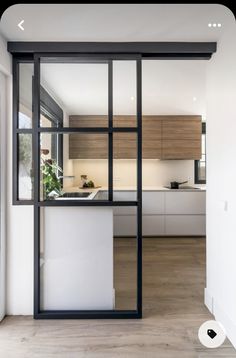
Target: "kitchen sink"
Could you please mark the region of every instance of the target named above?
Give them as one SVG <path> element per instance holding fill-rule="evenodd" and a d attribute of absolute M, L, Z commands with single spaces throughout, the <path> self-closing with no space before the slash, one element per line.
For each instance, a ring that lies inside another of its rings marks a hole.
<path fill-rule="evenodd" d="M 91 194 L 91 192 L 68 192 L 64 193 L 64 194 L 59 197 L 61 198 L 86 198 L 90 196 Z"/>

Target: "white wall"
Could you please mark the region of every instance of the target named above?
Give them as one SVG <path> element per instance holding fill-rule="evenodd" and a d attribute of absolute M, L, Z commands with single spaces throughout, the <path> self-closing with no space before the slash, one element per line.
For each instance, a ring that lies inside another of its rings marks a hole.
<path fill-rule="evenodd" d="M 168 185 L 172 180 L 183 181 L 188 180 L 190 185 L 194 184 L 194 160 L 174 160 L 170 161 L 164 160 L 143 160 L 143 186 L 159 186 Z M 75 177 L 74 184 L 76 186 L 81 184 L 80 179 L 81 174 L 87 174 L 89 179 L 94 181 L 96 185 L 108 186 L 108 160 L 73 160 L 73 169 Z M 122 187 L 125 186 L 136 186 L 137 173 L 136 160 L 129 159 L 131 160 L 114 160 L 113 172 L 114 182 L 114 186 Z"/>
<path fill-rule="evenodd" d="M 6 264 L 6 205 L 6 120 L 5 122 L 6 114 L 6 77 L 0 70 L 0 175 L 1 173 L 0 180 L 0 320 L 4 318 L 6 306 L 6 297 L 5 293 L 6 285 L 6 268 L 5 270 Z"/>
<path fill-rule="evenodd" d="M 4 73 L 5 74 L 9 75 L 11 72 L 11 56 L 7 51 L 7 43 L 5 39 L 0 35 L 0 55 L 1 53 L 0 60 L 0 71 Z"/>
<path fill-rule="evenodd" d="M 5 123 L 7 135 L 7 149 L 6 147 L 7 158 L 5 158 L 7 169 L 7 200 L 6 205 L 7 217 L 6 221 L 7 239 L 6 275 L 6 314 L 32 314 L 33 302 L 33 211 L 32 207 L 12 206 L 12 110 L 12 91 L 11 62 L 11 57 L 6 48 L 6 42 L 0 35 L 0 69 L 6 76 L 6 85 L 5 92 L 7 97 L 6 116 L 2 119 L 6 122 L 1 123 L 1 128 Z"/>
<path fill-rule="evenodd" d="M 206 73 L 207 61 L 197 60 L 145 60 L 142 65 L 142 111 L 144 115 L 201 115 L 205 118 L 206 96 Z"/>
<path fill-rule="evenodd" d="M 12 87 L 11 78 L 9 78 L 9 86 L 7 91 L 8 99 L 7 134 L 7 159 L 7 179 L 8 184 L 7 191 L 7 305 L 6 309 L 8 314 L 21 315 L 27 315 L 32 314 L 33 310 L 33 206 L 13 206 L 12 203 L 12 109 Z"/>
<path fill-rule="evenodd" d="M 0 191 L 1 189 L 0 198 L 0 321 L 4 317 L 6 310 L 6 244 L 7 240 L 6 209 L 7 198 L 6 191 L 6 181 L 7 177 L 6 172 L 6 162 L 7 156 L 6 143 L 7 121 L 6 122 L 7 112 L 7 99 L 6 95 L 8 82 L 8 77 L 11 65 L 10 57 L 6 51 L 6 42 L 0 35 L 0 54 L 1 52 L 0 61 L 0 176 Z"/>
<path fill-rule="evenodd" d="M 236 31 L 235 20 L 232 13 L 228 10 L 224 8 L 228 18 L 223 24 L 224 28 L 224 35 L 218 43 L 218 47 L 217 52 L 209 63 L 207 71 L 207 129 L 208 133 L 207 146 L 207 287 L 205 293 L 205 300 L 208 307 L 219 321 L 223 324 L 232 343 L 236 346 L 236 219 L 236 137 Z"/>
<path fill-rule="evenodd" d="M 142 65 L 142 110 L 144 115 L 201 115 L 205 121 L 206 99 L 206 72 L 207 62 L 200 60 L 174 60 L 170 61 L 166 60 L 145 60 Z M 157 186 L 168 185 L 170 181 L 175 180 L 181 181 L 188 180 L 190 185 L 194 185 L 194 161 L 188 160 L 171 161 L 149 160 L 143 160 L 143 186 Z M 115 63 L 114 68 L 115 77 L 114 80 L 114 102 L 116 114 L 136 114 L 135 101 L 131 101 L 131 96 L 135 94 L 135 67 L 131 60 L 127 63 Z M 98 185 L 107 186 L 107 168 L 108 164 L 106 160 L 73 160 L 74 172 L 75 178 L 74 185 L 80 185 L 80 175 L 85 174 Z M 114 184 L 118 186 L 131 186 L 136 185 L 136 160 L 114 160 Z M 54 87 L 57 84 L 51 81 L 50 85 Z M 93 107 L 94 114 L 96 114 L 96 104 Z M 87 104 L 87 111 L 91 109 Z M 73 77 L 69 80 L 73 82 Z"/>

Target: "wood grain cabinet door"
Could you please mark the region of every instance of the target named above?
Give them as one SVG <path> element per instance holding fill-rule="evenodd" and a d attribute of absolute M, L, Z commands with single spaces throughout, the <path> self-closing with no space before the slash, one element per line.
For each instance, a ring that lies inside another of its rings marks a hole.
<path fill-rule="evenodd" d="M 116 159 L 136 159 L 137 157 L 137 134 L 133 132 L 129 133 L 122 132 L 120 133 L 113 133 L 113 158 Z M 113 126 L 116 127 L 136 127 L 137 125 L 137 120 L 136 116 L 128 115 L 115 115 L 113 118 Z"/>
<path fill-rule="evenodd" d="M 85 133 L 74 133 L 69 135 L 69 159 L 108 159 L 108 135 L 103 133 L 89 133 L 91 134 Z"/>
<path fill-rule="evenodd" d="M 116 159 L 136 159 L 137 157 L 137 134 L 135 133 L 113 133 L 113 158 Z"/>
<path fill-rule="evenodd" d="M 196 159 L 196 160 L 201 158 L 201 137 L 202 127 L 201 116 L 162 116 L 162 159 Z"/>
<path fill-rule="evenodd" d="M 69 135 L 69 159 L 108 159 L 108 135 L 103 133 L 74 133 Z M 83 128 L 84 127 L 108 127 L 108 116 L 82 115 L 71 115 L 69 118 L 69 127 Z"/>
<path fill-rule="evenodd" d="M 143 116 L 142 127 L 142 159 L 161 159 L 161 136 L 162 134 L 161 121 L 158 116 Z M 114 153 L 114 159 L 137 159 L 137 133 L 113 133 Z M 117 123 L 121 126 L 125 127 L 129 126 L 131 127 L 136 126 L 136 117 L 126 116 L 122 118 L 118 118 L 119 116 L 115 117 Z"/>
<path fill-rule="evenodd" d="M 142 158 L 145 159 L 161 159 L 162 143 L 162 122 L 159 118 L 159 116 L 143 116 L 142 127 Z"/>
<path fill-rule="evenodd" d="M 143 159 L 201 159 L 201 116 L 179 116 L 143 115 L 142 134 L 143 134 L 142 143 L 142 155 Z M 81 134 L 69 134 L 69 159 L 108 159 L 108 134 L 103 134 L 93 133 L 89 134 L 85 133 Z M 113 134 L 113 155 L 114 159 L 137 159 L 137 133 L 127 133 L 121 132 Z M 107 116 L 70 116 L 70 127 L 107 127 L 108 123 Z M 137 125 L 135 116 L 114 116 L 114 127 L 134 127 Z"/>

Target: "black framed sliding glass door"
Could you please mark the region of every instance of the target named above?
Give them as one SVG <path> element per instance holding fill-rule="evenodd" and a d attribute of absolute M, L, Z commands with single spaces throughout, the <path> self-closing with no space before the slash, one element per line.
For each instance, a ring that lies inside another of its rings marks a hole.
<path fill-rule="evenodd" d="M 34 54 L 33 115 L 34 211 L 34 318 L 137 318 L 142 316 L 142 185 L 141 181 L 142 150 L 141 83 L 141 56 L 85 56 L 77 55 L 71 56 Z M 124 270 L 122 247 L 113 236 L 113 214 L 124 215 L 130 212 L 134 213 L 136 218 L 134 223 L 136 235 L 131 244 L 131 259 Z M 125 158 L 127 150 L 133 161 L 135 187 L 131 198 L 123 196 L 116 179 L 124 174 L 119 172 L 119 161 Z M 57 127 L 49 123 L 40 109 L 42 86 L 63 110 L 63 119 Z M 63 157 L 53 155 L 52 142 L 60 136 L 63 140 Z"/>

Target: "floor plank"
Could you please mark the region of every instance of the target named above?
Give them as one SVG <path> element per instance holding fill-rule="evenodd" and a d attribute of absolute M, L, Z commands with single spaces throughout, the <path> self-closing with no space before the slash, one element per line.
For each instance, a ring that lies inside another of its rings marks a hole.
<path fill-rule="evenodd" d="M 236 357 L 236 352 L 228 340 L 218 349 L 210 350 L 203 347 L 198 340 L 197 335 L 199 326 L 205 321 L 212 318 L 203 303 L 203 295 L 205 284 L 205 238 L 153 238 L 143 240 L 143 301 L 144 319 L 138 320 L 33 320 L 32 317 L 12 316 L 7 317 L 0 325 L 0 357 L 7 358 L 56 358 L 78 358 L 83 357 L 104 358 L 108 357 L 147 358 L 199 358 Z M 135 240 L 129 239 L 115 239 L 115 272 L 116 308 L 132 308 L 135 303 L 135 289 L 134 280 L 136 276 Z"/>

